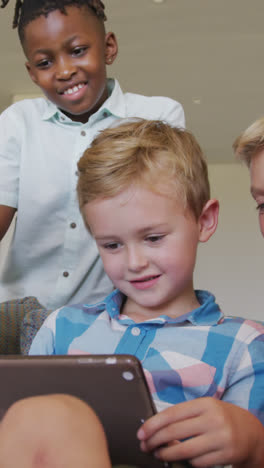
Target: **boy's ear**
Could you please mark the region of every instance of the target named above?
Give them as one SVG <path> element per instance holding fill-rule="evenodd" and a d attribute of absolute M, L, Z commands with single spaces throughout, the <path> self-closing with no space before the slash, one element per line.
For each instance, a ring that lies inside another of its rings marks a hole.
<path fill-rule="evenodd" d="M 206 242 L 214 233 L 217 227 L 218 222 L 219 208 L 219 201 L 215 199 L 210 199 L 205 205 L 200 216 L 198 221 L 200 230 L 199 237 L 199 242 Z"/>
<path fill-rule="evenodd" d="M 31 79 L 34 83 L 38 84 L 37 81 L 37 79 L 33 71 L 32 70 L 30 65 L 29 62 L 26 62 L 25 65 Z"/>
<path fill-rule="evenodd" d="M 112 32 L 108 32 L 105 36 L 105 62 L 106 64 L 111 65 L 114 61 L 115 60 L 118 53 L 118 45 L 116 37 L 114 33 Z"/>

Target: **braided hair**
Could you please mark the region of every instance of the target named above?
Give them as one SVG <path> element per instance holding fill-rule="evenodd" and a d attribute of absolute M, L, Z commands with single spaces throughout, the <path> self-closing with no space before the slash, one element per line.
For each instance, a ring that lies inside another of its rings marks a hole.
<path fill-rule="evenodd" d="M 22 43 L 24 36 L 24 30 L 27 24 L 42 15 L 47 16 L 51 12 L 59 9 L 61 13 L 66 14 L 66 6 L 76 6 L 80 8 L 84 6 L 88 7 L 100 20 L 105 21 L 107 19 L 104 11 L 105 7 L 101 0 L 16 0 L 13 22 L 13 28 L 18 28 L 18 34 Z M 10 0 L 1 0 L 1 8 L 5 8 L 9 1 Z"/>

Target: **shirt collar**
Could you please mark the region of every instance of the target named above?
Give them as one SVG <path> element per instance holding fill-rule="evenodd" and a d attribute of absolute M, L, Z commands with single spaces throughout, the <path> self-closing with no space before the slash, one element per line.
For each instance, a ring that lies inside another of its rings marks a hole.
<path fill-rule="evenodd" d="M 58 113 L 60 113 L 59 108 L 58 110 L 57 106 L 47 99 L 45 99 L 46 103 L 46 107 L 43 113 L 43 117 L 42 115 L 43 120 L 49 120 L 53 117 Z"/>
<path fill-rule="evenodd" d="M 101 113 L 102 111 L 107 110 L 110 114 L 116 116 L 114 117 L 122 118 L 126 117 L 126 107 L 125 102 L 124 95 L 117 80 L 111 78 L 107 80 L 107 84 L 109 96 L 107 100 L 106 100 L 101 108 Z"/>
<path fill-rule="evenodd" d="M 207 291 L 199 290 L 195 291 L 199 304 L 200 302 L 201 306 L 188 313 L 176 318 L 171 318 L 163 315 L 155 319 L 149 320 L 147 322 L 148 324 L 153 323 L 157 323 L 162 324 L 167 323 L 172 324 L 188 322 L 198 326 L 211 326 L 216 325 L 221 322 L 224 316 L 215 300 L 215 296 Z M 120 290 L 115 290 L 101 302 L 93 305 L 86 305 L 85 308 L 88 308 L 91 313 L 97 313 L 106 310 L 110 317 L 117 319 L 119 318 L 120 308 L 125 300 L 125 296 Z"/>
<path fill-rule="evenodd" d="M 95 114 L 96 120 L 100 120 L 108 115 L 112 115 L 119 118 L 122 118 L 126 116 L 126 109 L 124 96 L 119 84 L 117 80 L 110 78 L 107 81 L 107 85 L 108 93 L 109 97 L 107 99 Z M 44 111 L 42 116 L 43 120 L 50 120 L 54 119 L 61 122 L 63 121 L 68 123 L 82 125 L 82 122 L 74 122 L 68 117 L 53 103 L 46 98 L 46 107 Z"/>
<path fill-rule="evenodd" d="M 195 291 L 197 299 L 200 304 L 200 306 L 181 318 L 186 317 L 185 319 L 189 321 L 195 325 L 204 325 L 211 326 L 216 325 L 223 320 L 224 316 L 218 305 L 215 301 L 215 296 L 207 291 L 199 290 Z"/>

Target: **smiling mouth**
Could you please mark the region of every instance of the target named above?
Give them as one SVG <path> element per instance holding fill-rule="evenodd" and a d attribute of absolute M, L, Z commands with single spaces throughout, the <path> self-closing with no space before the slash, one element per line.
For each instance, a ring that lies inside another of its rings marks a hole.
<path fill-rule="evenodd" d="M 63 91 L 58 94 L 65 95 L 71 95 L 77 92 L 81 89 L 87 84 L 85 83 L 80 83 L 77 85 L 72 86 L 74 87 L 70 87 Z"/>
<path fill-rule="evenodd" d="M 140 279 L 129 281 L 132 283 L 142 283 L 154 280 L 160 277 L 162 275 L 154 275 L 152 276 L 151 276 Z"/>
<path fill-rule="evenodd" d="M 143 290 L 141 291 L 148 290 L 152 290 L 152 289 L 159 281 L 160 276 L 161 278 L 161 274 L 159 275 L 154 275 L 145 277 L 130 281 L 131 286 L 137 290 Z"/>

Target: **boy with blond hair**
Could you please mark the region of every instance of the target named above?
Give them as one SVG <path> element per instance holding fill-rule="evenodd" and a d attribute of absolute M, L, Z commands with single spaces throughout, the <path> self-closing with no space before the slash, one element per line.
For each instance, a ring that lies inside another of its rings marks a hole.
<path fill-rule="evenodd" d="M 224 316 L 211 293 L 193 289 L 193 274 L 198 244 L 209 240 L 217 226 L 219 204 L 217 200 L 211 199 L 206 162 L 198 143 L 190 133 L 173 128 L 160 121 L 135 120 L 103 131 L 85 152 L 78 165 L 79 169 L 78 195 L 81 211 L 87 226 L 96 241 L 106 272 L 117 289 L 98 304 L 63 307 L 50 315 L 38 333 L 31 347 L 31 354 L 113 354 L 132 354 L 140 359 L 155 403 L 159 412 L 140 427 L 137 434 L 142 451 L 154 452 L 155 456 L 165 461 L 176 461 L 188 459 L 194 467 L 207 467 L 230 464 L 237 468 L 262 468 L 264 463 L 264 395 L 263 388 L 264 366 L 264 327 L 252 321 Z M 45 397 L 45 424 L 41 426 L 40 437 L 49 422 L 51 442 L 44 440 L 45 454 L 52 454 L 54 461 L 59 462 L 63 454 L 54 451 L 53 432 L 60 438 L 60 447 L 67 431 L 67 448 L 71 458 L 79 436 L 71 429 L 71 418 L 83 420 L 82 411 L 77 405 L 73 415 L 72 406 L 65 403 L 59 418 L 53 407 L 62 404 L 60 397 Z M 30 399 L 22 402 L 23 414 L 29 413 L 34 403 L 34 417 L 25 418 L 24 426 L 32 428 L 37 414 L 43 412 L 41 404 Z M 15 437 L 22 429 L 17 429 L 15 410 L 8 439 Z M 33 441 L 28 437 L 31 453 L 36 454 L 43 440 Z M 103 444 L 99 455 L 105 457 L 102 467 L 109 467 L 109 456 Z M 89 450 L 87 446 L 81 450 L 89 460 Z M 7 413 L 4 423 L 11 421 Z"/>
<path fill-rule="evenodd" d="M 259 224 L 262 235 L 264 236 L 264 162 L 264 118 L 260 118 L 250 125 L 234 142 L 233 147 L 237 158 L 245 162 L 250 171 L 251 191 L 252 197 L 256 200 L 259 219 Z"/>

